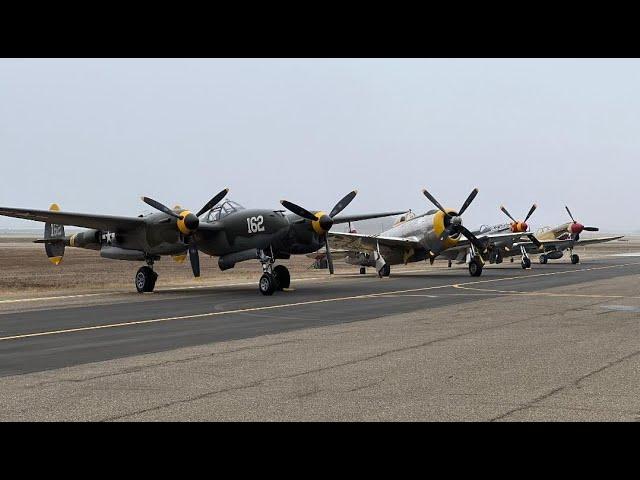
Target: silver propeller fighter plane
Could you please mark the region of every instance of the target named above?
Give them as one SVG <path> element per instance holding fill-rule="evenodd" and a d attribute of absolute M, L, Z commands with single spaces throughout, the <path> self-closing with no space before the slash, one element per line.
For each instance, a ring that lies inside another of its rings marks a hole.
<path fill-rule="evenodd" d="M 470 276 L 480 276 L 484 265 L 484 255 L 488 252 L 487 247 L 493 242 L 504 239 L 515 240 L 523 235 L 519 232 L 494 232 L 475 234 L 463 226 L 462 215 L 473 201 L 478 193 L 478 188 L 472 191 L 459 210 L 446 209 L 425 189 L 422 193 L 438 208 L 421 215 L 408 214 L 404 216 L 391 228 L 377 235 L 330 232 L 329 236 L 332 246 L 346 251 L 346 263 L 360 266 L 360 272 L 365 273 L 366 267 L 374 267 L 380 277 L 389 276 L 391 265 L 428 260 L 433 263 L 436 257 L 448 258 L 450 266 L 453 260 L 468 264 Z"/>

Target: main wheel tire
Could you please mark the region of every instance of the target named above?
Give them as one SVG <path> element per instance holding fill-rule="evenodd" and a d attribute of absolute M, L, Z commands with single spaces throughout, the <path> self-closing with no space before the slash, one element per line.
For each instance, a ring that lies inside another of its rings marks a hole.
<path fill-rule="evenodd" d="M 578 264 L 580 260 L 578 255 L 576 254 L 572 254 L 571 257 L 571 263 L 574 264 Z"/>
<path fill-rule="evenodd" d="M 382 267 L 381 274 L 384 277 L 389 277 L 390 275 L 390 265 L 388 264 L 386 264 Z"/>
<path fill-rule="evenodd" d="M 366 274 L 366 268 L 364 267 L 360 267 L 359 273 L 363 275 Z"/>
<path fill-rule="evenodd" d="M 470 275 L 474 277 L 479 277 L 482 273 L 483 266 L 482 265 L 478 260 L 474 259 L 472 259 L 469 264 L 468 267 Z"/>
<path fill-rule="evenodd" d="M 136 274 L 135 279 L 135 284 L 136 288 L 139 293 L 153 292 L 158 275 L 148 266 L 145 266 L 140 268 Z"/>
<path fill-rule="evenodd" d="M 542 264 L 547 264 L 548 260 L 548 257 L 546 255 L 542 254 L 539 258 L 539 263 Z"/>
<path fill-rule="evenodd" d="M 284 265 L 278 265 L 273 268 L 273 274 L 275 278 L 276 286 L 276 290 L 282 290 L 286 288 L 289 288 L 290 284 L 290 275 L 289 271 Z"/>
<path fill-rule="evenodd" d="M 276 281 L 273 275 L 269 273 L 264 273 L 261 277 L 259 281 L 259 289 L 262 294 L 269 296 L 273 294 L 276 289 Z"/>
<path fill-rule="evenodd" d="M 524 257 L 521 262 L 521 265 L 523 269 L 527 269 L 531 267 L 531 260 L 528 258 Z"/>

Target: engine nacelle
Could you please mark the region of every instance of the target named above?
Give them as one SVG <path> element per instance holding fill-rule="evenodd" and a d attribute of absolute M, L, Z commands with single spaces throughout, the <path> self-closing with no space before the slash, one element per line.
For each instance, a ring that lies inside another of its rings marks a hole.
<path fill-rule="evenodd" d="M 218 263 L 220 270 L 225 270 L 230 269 L 234 267 L 236 263 L 243 261 L 255 259 L 259 258 L 258 254 L 257 249 L 250 249 L 234 253 L 233 253 L 219 257 Z"/>

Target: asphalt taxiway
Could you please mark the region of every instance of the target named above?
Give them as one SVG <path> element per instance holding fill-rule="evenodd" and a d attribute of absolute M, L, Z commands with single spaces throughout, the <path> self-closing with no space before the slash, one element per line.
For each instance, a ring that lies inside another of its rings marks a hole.
<path fill-rule="evenodd" d="M 229 286 L 158 290 L 155 294 L 120 293 L 67 296 L 0 303 L 0 375 L 2 419 L 198 419 L 404 419 L 423 420 L 524 419 L 533 411 L 549 414 L 532 419 L 634 419 L 637 402 L 617 409 L 566 406 L 541 411 L 527 405 L 566 391 L 568 385 L 596 375 L 598 370 L 636 360 L 640 301 L 640 256 L 592 258 L 581 264 L 554 263 L 524 271 L 517 263 L 488 267 L 481 278 L 471 278 L 463 268 L 436 268 L 395 273 L 389 278 L 345 274 L 293 282 L 292 289 L 267 298 L 258 293 L 254 282 Z M 454 383 L 461 377 L 467 377 L 462 386 Z"/>

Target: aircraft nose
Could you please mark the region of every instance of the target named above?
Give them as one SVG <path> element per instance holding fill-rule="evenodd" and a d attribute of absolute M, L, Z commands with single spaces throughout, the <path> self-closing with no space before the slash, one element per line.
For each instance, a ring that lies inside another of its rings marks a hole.
<path fill-rule="evenodd" d="M 333 219 L 328 215 L 323 215 L 319 220 L 320 227 L 326 232 L 330 230 L 333 225 Z"/>
<path fill-rule="evenodd" d="M 199 219 L 195 214 L 191 213 L 189 213 L 184 219 L 184 223 L 187 228 L 192 231 L 196 230 L 198 228 L 199 224 Z"/>
<path fill-rule="evenodd" d="M 571 233 L 576 234 L 578 234 L 582 232 L 584 228 L 584 226 L 583 225 L 576 222 L 571 225 Z"/>

